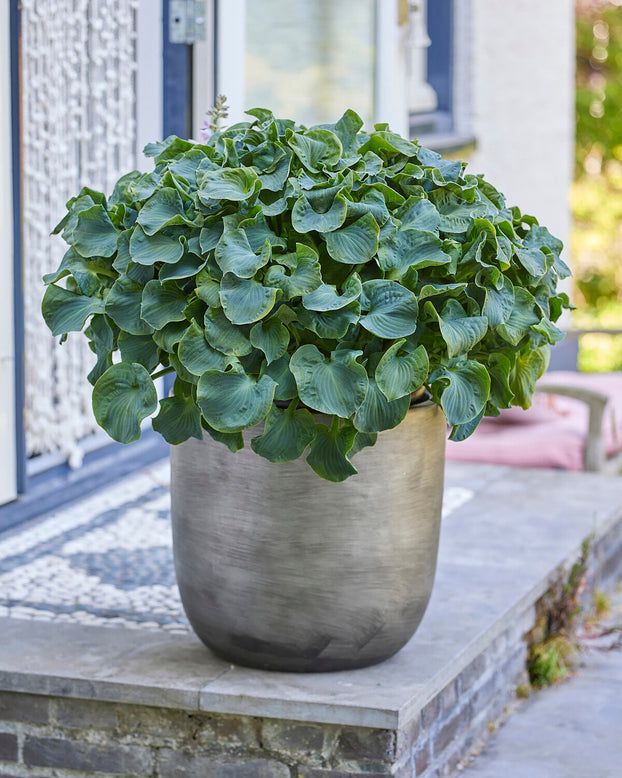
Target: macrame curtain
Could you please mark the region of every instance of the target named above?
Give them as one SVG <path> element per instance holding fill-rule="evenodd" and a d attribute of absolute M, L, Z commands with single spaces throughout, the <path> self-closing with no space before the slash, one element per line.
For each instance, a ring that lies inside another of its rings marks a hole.
<path fill-rule="evenodd" d="M 138 0 L 21 0 L 21 71 L 23 163 L 23 263 L 25 338 L 25 429 L 28 456 L 61 451 L 75 467 L 81 460 L 79 441 L 97 430 L 91 408 L 91 388 L 85 377 L 94 361 L 84 338 L 74 333 L 62 347 L 50 334 L 39 311 L 44 290 L 40 277 L 56 268 L 66 248 L 61 238 L 50 238 L 50 231 L 64 214 L 64 203 L 84 185 L 109 193 L 120 174 L 136 167 L 136 105 L 135 82 L 136 60 L 136 24 Z"/>

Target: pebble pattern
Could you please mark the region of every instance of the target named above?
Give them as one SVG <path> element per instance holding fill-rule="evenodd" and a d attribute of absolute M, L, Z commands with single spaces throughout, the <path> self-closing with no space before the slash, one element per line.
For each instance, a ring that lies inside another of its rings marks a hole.
<path fill-rule="evenodd" d="M 31 522 L 0 538 L 0 617 L 68 622 L 90 625 L 186 632 L 190 629 L 181 604 L 175 580 L 169 515 L 168 462 L 126 478 L 106 490 L 39 521 Z M 460 487 L 450 487 L 445 490 L 443 515 L 449 514 L 473 497 L 473 491 Z"/>

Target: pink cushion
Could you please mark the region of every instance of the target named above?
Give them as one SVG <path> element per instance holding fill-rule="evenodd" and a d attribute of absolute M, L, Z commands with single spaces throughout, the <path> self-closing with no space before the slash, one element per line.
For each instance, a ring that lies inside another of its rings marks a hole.
<path fill-rule="evenodd" d="M 503 411 L 500 417 L 484 419 L 474 434 L 463 442 L 447 441 L 447 459 L 454 461 L 493 463 L 513 466 L 559 468 L 567 470 L 582 470 L 584 444 L 588 426 L 589 409 L 584 402 L 554 395 L 536 394 L 531 408 L 526 411 L 515 407 Z M 584 374 L 562 371 L 552 371 L 546 375 L 547 382 L 592 389 L 607 395 L 610 399 L 605 412 L 604 429 L 604 443 L 607 457 L 617 453 L 622 449 L 622 373 L 596 374 Z"/>

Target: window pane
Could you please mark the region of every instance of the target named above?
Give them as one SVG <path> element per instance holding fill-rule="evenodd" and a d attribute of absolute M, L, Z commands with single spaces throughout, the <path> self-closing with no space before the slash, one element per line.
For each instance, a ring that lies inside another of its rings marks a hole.
<path fill-rule="evenodd" d="M 352 108 L 360 114 L 367 126 L 371 126 L 374 113 L 375 51 L 375 24 L 376 0 L 262 0 L 262 2 L 247 2 L 246 37 L 246 107 L 269 107 L 277 116 L 290 118 L 307 125 L 336 121 L 346 108 Z"/>

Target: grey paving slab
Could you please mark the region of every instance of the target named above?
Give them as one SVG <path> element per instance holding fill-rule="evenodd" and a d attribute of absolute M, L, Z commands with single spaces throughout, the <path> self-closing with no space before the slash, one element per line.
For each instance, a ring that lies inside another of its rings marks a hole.
<path fill-rule="evenodd" d="M 417 634 L 401 652 L 380 666 L 346 673 L 303 675 L 269 673 L 231 666 L 216 659 L 190 634 L 166 634 L 165 611 L 151 631 L 135 628 L 145 624 L 153 592 L 167 569 L 164 556 L 153 564 L 155 578 L 145 581 L 135 605 L 123 601 L 121 624 L 115 622 L 100 604 L 85 600 L 80 606 L 109 626 L 89 626 L 57 621 L 40 622 L 42 607 L 13 611 L 0 625 L 0 688 L 200 709 L 208 711 L 378 727 L 404 726 L 423 706 L 509 626 L 524 617 L 561 562 L 576 554 L 582 540 L 592 531 L 602 532 L 622 517 L 622 478 L 465 465 L 447 466 L 447 482 L 455 499 L 454 508 L 443 521 L 437 578 L 428 611 Z M 94 514 L 82 530 L 77 514 L 67 521 L 68 532 L 76 533 L 51 549 L 45 543 L 58 543 L 51 535 L 33 550 L 24 539 L 13 535 L 13 557 L 6 557 L 19 581 L 20 564 L 34 564 L 42 555 L 71 556 L 84 582 L 84 571 L 106 577 L 110 571 L 99 571 L 108 559 L 93 558 L 81 544 L 88 535 L 93 543 L 114 546 L 115 534 L 106 528 L 129 520 L 125 508 L 115 505 L 115 513 L 102 519 Z M 141 532 L 141 504 L 145 506 L 145 519 L 160 539 L 166 517 L 160 514 L 163 484 L 156 484 L 156 493 L 146 481 L 141 492 L 147 502 L 132 504 L 138 519 L 132 527 Z M 111 589 L 95 589 L 109 599 L 136 584 L 115 575 Z M 130 556 L 127 569 L 133 574 L 144 570 L 145 557 Z M 49 578 L 40 570 L 31 580 L 44 588 Z M 126 551 L 141 551 L 128 537 Z M 169 602 L 168 592 L 159 602 Z M 57 593 L 49 594 L 52 605 Z"/>
<path fill-rule="evenodd" d="M 0 688 L 4 690 L 151 705 L 197 710 L 199 690 L 209 681 L 223 674 L 229 666 L 215 657 L 193 636 L 85 626 L 73 624 L 59 624 L 10 618 L 0 620 Z"/>
<path fill-rule="evenodd" d="M 586 657 L 584 667 L 572 678 L 554 687 L 535 694 L 513 715 L 480 755 L 461 773 L 467 778 L 586 778 L 619 778 L 622 774 L 622 652 L 617 651 L 596 658 Z"/>

